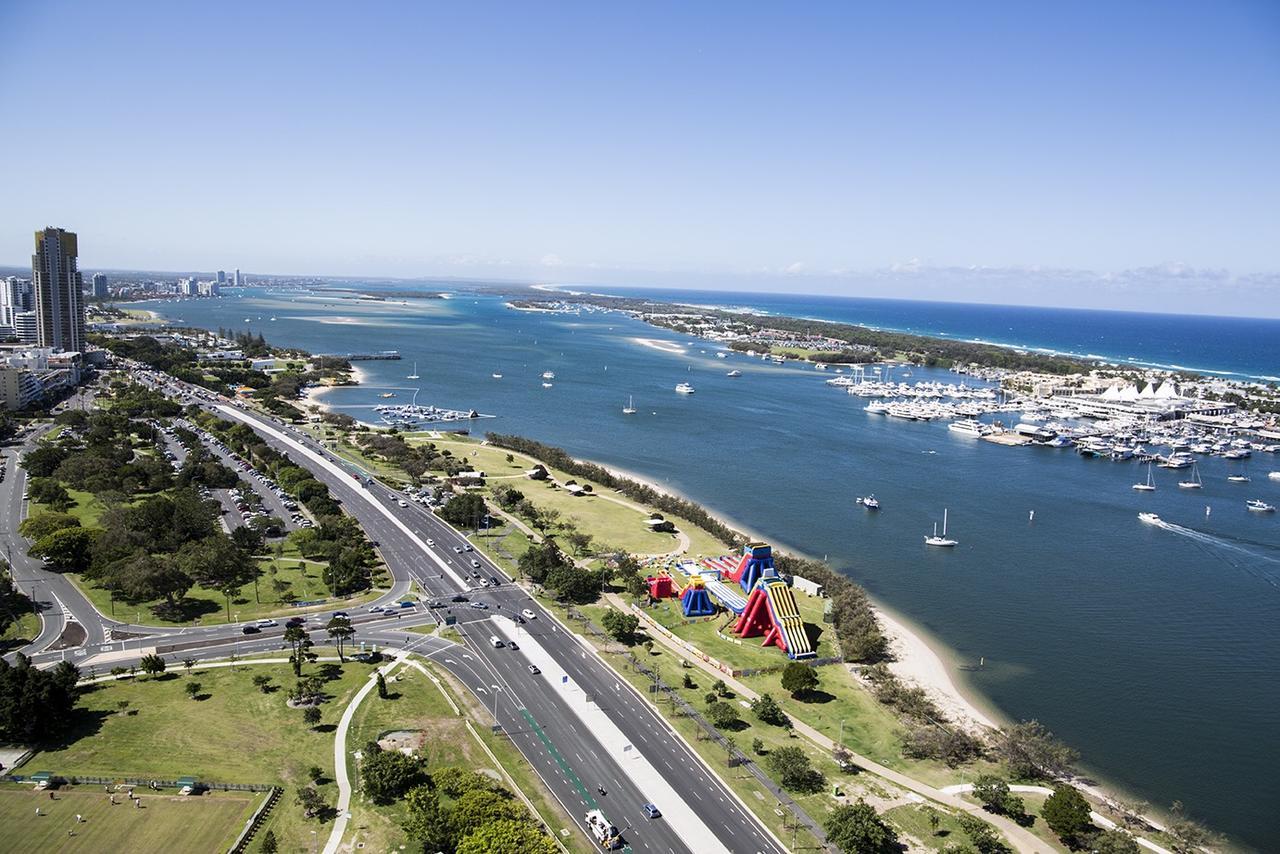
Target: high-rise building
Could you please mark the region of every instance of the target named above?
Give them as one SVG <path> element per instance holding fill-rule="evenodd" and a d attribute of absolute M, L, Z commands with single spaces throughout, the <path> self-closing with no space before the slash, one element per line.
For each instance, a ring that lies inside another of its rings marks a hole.
<path fill-rule="evenodd" d="M 218 270 L 216 274 L 216 282 L 218 286 L 225 286 L 226 282 L 226 273 L 222 270 Z"/>
<path fill-rule="evenodd" d="M 241 274 L 238 268 L 234 272 L 233 283 L 234 287 L 239 288 L 241 285 Z"/>
<path fill-rule="evenodd" d="M 76 234 L 59 228 L 49 227 L 35 233 L 35 253 L 32 257 L 33 300 L 37 324 L 37 345 L 60 351 L 82 351 L 84 346 L 84 309 L 82 295 L 82 280 L 77 269 L 78 243 Z"/>
<path fill-rule="evenodd" d="M 18 339 L 24 343 L 36 344 L 39 340 L 39 325 L 36 311 L 21 311 L 13 314 L 12 326 Z"/>
<path fill-rule="evenodd" d="M 101 273 L 95 273 L 92 277 L 92 296 L 95 298 L 105 298 L 109 295 L 107 278 L 105 274 Z"/>
<path fill-rule="evenodd" d="M 198 285 L 197 280 L 193 277 L 179 279 L 178 286 L 178 294 L 185 296 L 195 296 L 198 292 Z"/>
<path fill-rule="evenodd" d="M 0 326 L 14 327 L 14 315 L 19 312 L 32 310 L 31 281 L 14 276 L 10 276 L 0 280 Z"/>

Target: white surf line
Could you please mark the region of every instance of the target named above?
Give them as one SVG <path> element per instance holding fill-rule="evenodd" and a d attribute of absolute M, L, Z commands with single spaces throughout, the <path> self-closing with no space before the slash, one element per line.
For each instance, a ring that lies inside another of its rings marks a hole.
<path fill-rule="evenodd" d="M 703 854 L 731 854 L 687 802 L 686 796 L 679 794 L 654 766 L 628 739 L 596 703 L 587 700 L 585 693 L 556 662 L 532 634 L 519 630 L 509 618 L 493 616 L 489 619 L 495 630 L 508 641 L 516 640 L 525 656 L 543 672 L 572 712 L 647 799 L 656 804 L 662 812 L 665 821 L 677 831 L 677 835 L 693 850 Z"/>
<path fill-rule="evenodd" d="M 220 404 L 216 408 L 233 418 L 263 431 L 276 438 L 333 474 L 342 477 L 349 477 L 350 473 L 275 428 L 232 407 Z M 407 536 L 451 578 L 464 590 L 472 590 L 472 585 L 456 572 L 387 507 L 371 495 L 367 488 L 359 488 L 355 491 L 403 532 Z"/>

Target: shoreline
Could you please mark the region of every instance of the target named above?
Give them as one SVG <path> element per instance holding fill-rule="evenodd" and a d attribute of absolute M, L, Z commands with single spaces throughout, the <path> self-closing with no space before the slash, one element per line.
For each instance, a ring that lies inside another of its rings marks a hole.
<path fill-rule="evenodd" d="M 319 385 L 311 386 L 303 390 L 300 400 L 304 407 L 313 406 L 323 413 L 331 412 L 334 408 L 323 399 L 329 392 L 337 388 L 354 388 L 365 384 L 368 374 L 363 368 L 353 363 L 351 367 L 354 383 L 343 385 Z"/>
<path fill-rule="evenodd" d="M 907 618 L 868 595 L 895 659 L 887 666 L 903 681 L 921 688 L 950 716 L 959 724 L 969 729 L 995 730 L 1010 719 L 985 698 L 973 696 L 959 684 L 954 651 Z M 708 513 L 723 524 L 754 539 L 769 542 L 786 551 L 808 557 L 805 553 L 777 539 L 751 529 L 703 504 Z M 576 457 L 581 461 L 599 465 L 613 475 L 640 483 L 658 492 L 689 500 L 687 496 L 626 469 Z"/>

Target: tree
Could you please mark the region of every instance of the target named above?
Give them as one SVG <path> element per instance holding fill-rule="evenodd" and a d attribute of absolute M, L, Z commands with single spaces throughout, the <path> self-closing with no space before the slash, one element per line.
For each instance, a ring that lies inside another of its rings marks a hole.
<path fill-rule="evenodd" d="M 567 563 L 550 570 L 545 581 L 545 587 L 555 595 L 558 600 L 584 604 L 596 601 L 600 597 L 604 571 L 581 569 Z"/>
<path fill-rule="evenodd" d="M 23 536 L 34 542 L 61 529 L 82 527 L 79 519 L 67 513 L 53 512 L 40 512 L 22 521 L 18 527 L 19 533 Z"/>
<path fill-rule="evenodd" d="M 500 792 L 492 789 L 474 789 L 463 794 L 454 804 L 449 816 L 449 824 L 455 838 L 462 839 L 483 826 L 499 820 L 520 821 L 526 819 L 527 814 L 523 805 L 512 799 L 505 790 Z"/>
<path fill-rule="evenodd" d="M 1089 845 L 1092 854 L 1139 854 L 1140 848 L 1134 838 L 1124 831 L 1117 829 L 1103 831 L 1097 834 L 1090 840 Z"/>
<path fill-rule="evenodd" d="M 402 826 L 408 838 L 421 843 L 423 851 L 440 851 L 448 849 L 452 843 L 452 834 L 449 827 L 447 815 L 440 806 L 436 790 L 425 784 L 413 788 L 407 792 L 403 801 L 407 809 L 407 815 Z"/>
<path fill-rule="evenodd" d="M 385 751 L 374 742 L 369 742 L 364 746 L 360 770 L 362 792 L 375 804 L 389 804 L 422 781 L 423 775 L 420 761 L 397 751 Z"/>
<path fill-rule="evenodd" d="M 756 736 L 752 741 L 751 746 L 752 752 L 756 755 L 764 755 L 765 747 L 763 740 Z"/>
<path fill-rule="evenodd" d="M 766 760 L 769 769 L 783 788 L 802 793 L 813 793 L 819 791 L 826 782 L 822 773 L 812 768 L 809 758 L 801 748 L 793 746 L 786 746 L 772 750 Z"/>
<path fill-rule="evenodd" d="M 585 532 L 576 530 L 565 533 L 564 538 L 568 543 L 572 551 L 575 556 L 580 556 L 586 553 L 593 539 L 593 535 Z"/>
<path fill-rule="evenodd" d="M 304 653 L 312 644 L 308 633 L 299 626 L 287 626 L 283 634 L 283 640 L 291 646 L 292 650 L 290 661 L 296 676 L 300 676 Z"/>
<path fill-rule="evenodd" d="M 538 828 L 527 821 L 499 819 L 484 824 L 463 838 L 456 848 L 456 854 L 555 854 L 558 850 L 553 841 Z"/>
<path fill-rule="evenodd" d="M 278 848 L 278 843 L 273 830 L 269 829 L 264 833 L 261 849 L 264 854 L 277 854 Z"/>
<path fill-rule="evenodd" d="M 790 720 L 770 694 L 766 693 L 751 702 L 751 708 L 754 715 L 761 721 L 765 723 L 790 728 Z"/>
<path fill-rule="evenodd" d="M 473 492 L 469 492 L 454 496 L 438 511 L 438 515 L 447 522 L 461 528 L 467 528 L 478 529 L 487 514 L 487 509 L 483 496 Z"/>
<path fill-rule="evenodd" d="M 335 639 L 340 662 L 345 662 L 344 653 L 344 647 L 347 641 L 354 636 L 355 630 L 352 626 L 349 618 L 334 616 L 326 626 L 326 631 L 329 637 Z"/>
<path fill-rule="evenodd" d="M 992 826 L 974 815 L 967 813 L 962 813 L 957 816 L 957 820 L 979 854 L 1008 854 L 1012 851 Z"/>
<path fill-rule="evenodd" d="M 378 696 L 382 699 L 388 699 L 388 692 L 385 678 L 382 672 L 378 671 L 376 675 L 376 679 Z"/>
<path fill-rule="evenodd" d="M 1172 818 L 1166 829 L 1168 833 L 1174 840 L 1174 850 L 1179 854 L 1198 854 L 1199 849 L 1215 843 L 1215 836 L 1200 824 L 1186 815 L 1183 804 L 1179 801 L 1174 801 L 1170 810 Z"/>
<path fill-rule="evenodd" d="M 254 559 L 238 547 L 226 535 L 215 535 L 183 546 L 178 555 L 179 566 L 189 575 L 206 588 L 218 590 L 225 597 L 227 612 L 227 621 L 231 621 L 230 599 L 237 595 L 242 587 L 255 579 L 261 573 Z"/>
<path fill-rule="evenodd" d="M 884 820 L 879 817 L 871 806 L 859 799 L 856 803 L 837 806 L 828 816 L 824 823 L 829 842 L 846 854 L 888 854 L 899 851 L 898 835 Z"/>
<path fill-rule="evenodd" d="M 196 663 L 195 659 L 191 658 L 187 658 L 183 660 L 182 664 L 185 670 L 188 675 Z"/>
<path fill-rule="evenodd" d="M 164 672 L 166 668 L 165 658 L 153 653 L 142 657 L 139 662 L 139 666 L 142 671 L 150 676 L 155 676 Z"/>
<path fill-rule="evenodd" d="M 41 538 L 29 550 L 30 555 L 46 559 L 51 567 L 57 570 L 75 572 L 84 572 L 89 566 L 94 535 L 91 531 L 83 528 L 73 527 L 55 531 Z"/>
<path fill-rule="evenodd" d="M 313 783 L 318 784 L 323 779 L 324 775 L 323 769 L 318 766 L 310 766 L 307 771 L 308 779 Z"/>
<path fill-rule="evenodd" d="M 522 577 L 526 577 L 536 584 L 543 584 L 552 570 L 568 565 L 568 561 L 553 540 L 548 539 L 539 544 L 531 544 L 518 560 L 518 569 Z"/>
<path fill-rule="evenodd" d="M 28 492 L 31 500 L 36 503 L 48 506 L 59 512 L 64 512 L 71 507 L 73 503 L 67 491 L 56 479 L 49 477 L 33 477 L 28 484 Z"/>
<path fill-rule="evenodd" d="M 265 694 L 269 692 L 272 682 L 271 678 L 264 674 L 258 674 L 253 677 L 252 681 L 255 687 Z"/>
<path fill-rule="evenodd" d="M 819 678 L 816 669 L 797 661 L 791 661 L 784 667 L 781 678 L 781 687 L 796 698 L 806 695 L 816 690 L 819 684 Z"/>
<path fill-rule="evenodd" d="M 938 810 L 932 807 L 925 807 L 924 809 L 932 834 L 936 836 L 942 820 L 941 815 Z"/>
<path fill-rule="evenodd" d="M 1053 778 L 1066 776 L 1079 757 L 1078 753 L 1055 738 L 1049 730 L 1037 721 L 1033 720 L 1020 723 L 998 731 L 994 746 L 995 754 L 1006 763 L 1015 778 Z"/>
<path fill-rule="evenodd" d="M 313 728 L 320 723 L 322 715 L 320 708 L 314 705 L 305 707 L 303 714 L 304 721 L 308 726 Z"/>
<path fill-rule="evenodd" d="M 1006 802 L 1010 797 L 1011 792 L 1008 783 L 1000 777 L 990 774 L 985 774 L 978 777 L 973 784 L 973 795 L 986 807 L 993 812 L 1000 813 L 1004 812 Z"/>
<path fill-rule="evenodd" d="M 184 689 L 185 693 L 193 700 L 197 699 L 201 690 L 201 683 L 192 681 L 185 684 Z"/>
<path fill-rule="evenodd" d="M 711 686 L 713 692 L 718 696 L 725 697 L 729 695 L 729 690 L 723 679 L 716 679 Z"/>
<path fill-rule="evenodd" d="M 297 794 L 296 799 L 299 805 L 303 807 L 304 818 L 311 818 L 320 813 L 324 809 L 325 804 L 323 799 L 316 789 L 308 785 L 300 788 Z"/>
<path fill-rule="evenodd" d="M 78 692 L 76 686 L 79 676 L 79 670 L 67 662 L 62 662 L 51 670 L 41 670 L 33 666 L 28 656 L 18 653 L 12 665 L 0 658 L 0 742 L 37 743 L 55 741 L 65 733 L 70 725 Z"/>
<path fill-rule="evenodd" d="M 600 618 L 601 626 L 616 640 L 629 645 L 634 642 L 634 634 L 639 625 L 639 618 L 632 614 L 625 613 L 614 608 L 608 608 Z"/>
<path fill-rule="evenodd" d="M 470 769 L 457 766 L 447 766 L 436 771 L 432 775 L 432 781 L 439 790 L 451 798 L 457 799 L 467 792 L 476 789 L 485 789 L 492 788 L 492 781 L 488 778 L 476 773 Z"/>
<path fill-rule="evenodd" d="M 1054 787 L 1054 791 L 1045 802 L 1040 813 L 1047 826 L 1069 846 L 1073 847 L 1081 842 L 1093 829 L 1088 802 L 1075 787 L 1065 784 L 1059 784 Z"/>
<path fill-rule="evenodd" d="M 706 716 L 713 725 L 719 729 L 732 729 L 737 727 L 741 720 L 737 710 L 731 703 L 717 701 L 707 704 Z"/>

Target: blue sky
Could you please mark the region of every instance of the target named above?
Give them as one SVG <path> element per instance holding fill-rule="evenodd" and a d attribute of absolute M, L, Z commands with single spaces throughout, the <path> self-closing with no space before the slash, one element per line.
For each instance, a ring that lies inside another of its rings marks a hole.
<path fill-rule="evenodd" d="M 1161 275 L 1200 281 L 1229 301 L 1279 282 L 1280 247 L 1280 5 L 1272 3 L 886 4 L 877 9 L 837 4 L 112 4 L 44 2 L 0 5 L 0 104 L 8 125 L 0 146 L 6 202 L 0 206 L 0 263 L 22 264 L 30 254 L 30 231 L 47 223 L 79 231 L 83 266 L 397 276 L 495 276 L 526 279 L 926 296 L 941 287 L 954 298 L 1037 302 L 1063 281 L 1127 282 L 1126 293 L 1150 302 L 1169 298 Z M 1113 286 L 1097 286 L 1056 301 L 1105 307 L 1117 302 Z"/>

